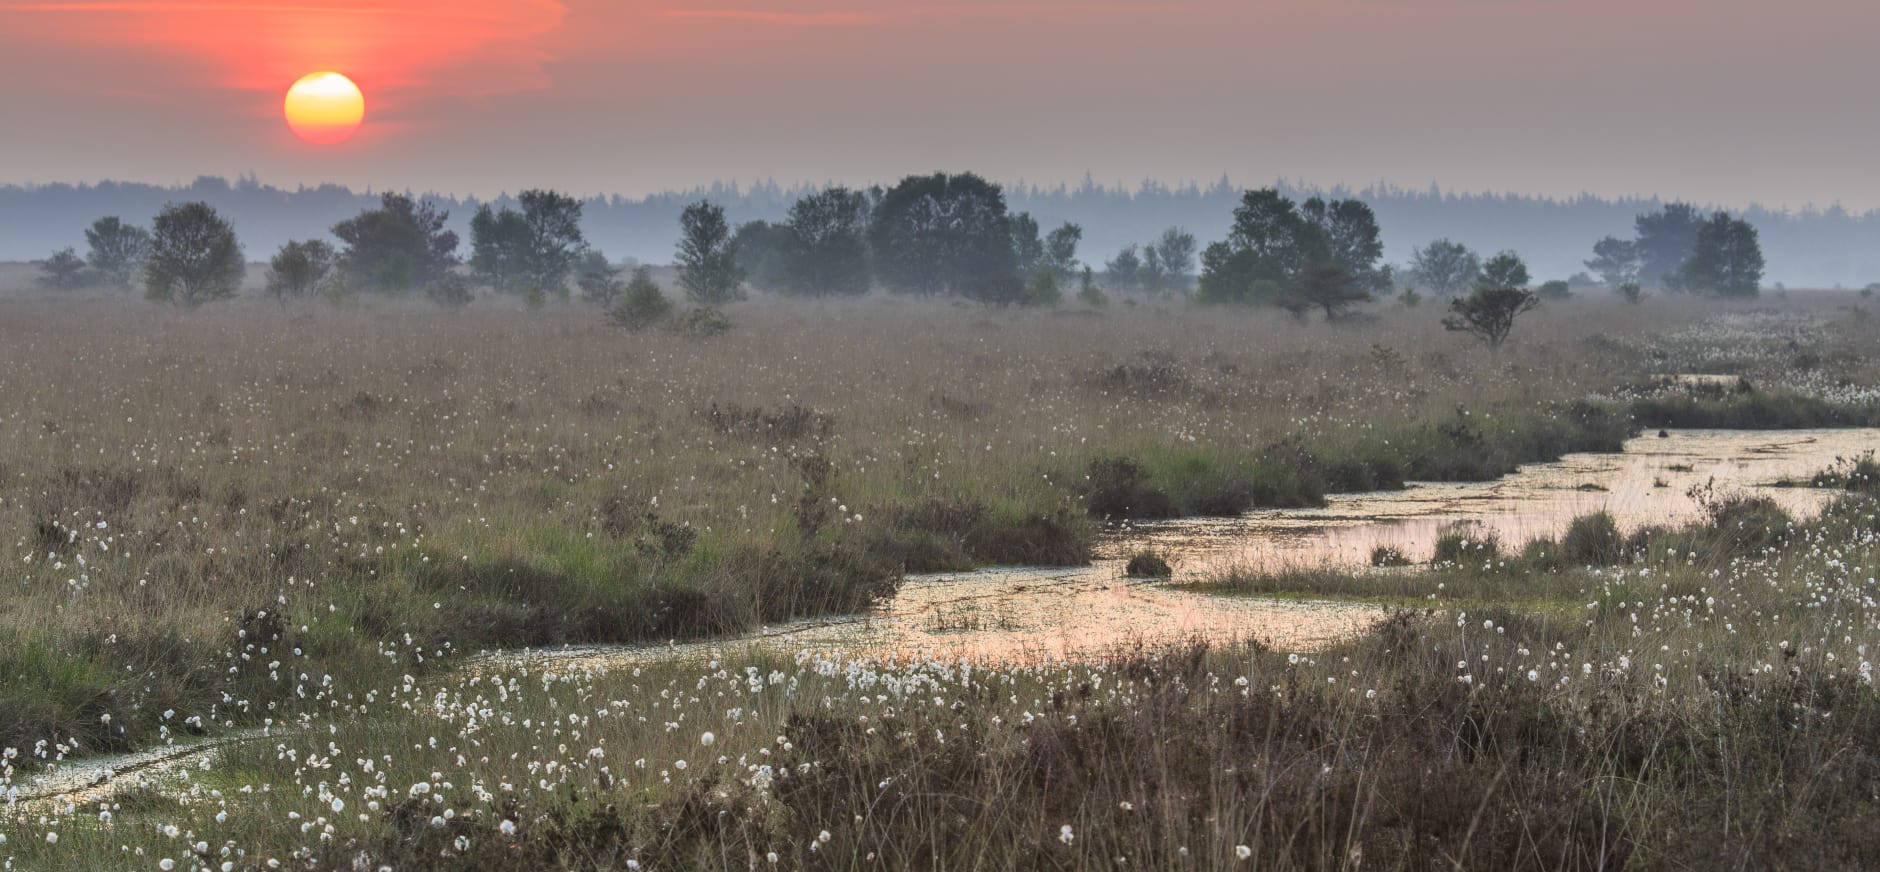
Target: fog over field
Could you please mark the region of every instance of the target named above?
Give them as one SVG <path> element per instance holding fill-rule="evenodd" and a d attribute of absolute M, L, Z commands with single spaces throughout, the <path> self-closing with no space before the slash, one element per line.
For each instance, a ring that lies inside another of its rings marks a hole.
<path fill-rule="evenodd" d="M 1629 236 L 1635 216 L 1660 208 L 1666 200 L 1654 197 L 1604 199 L 1589 195 L 1565 200 L 1524 195 L 1451 193 L 1432 186 L 1419 191 L 1389 186 L 1324 188 L 1282 181 L 1279 187 L 1299 200 L 1314 194 L 1361 199 L 1373 207 L 1382 226 L 1386 263 L 1405 263 L 1411 250 L 1439 238 L 1453 239 L 1479 251 L 1519 250 L 1540 279 L 1565 279 L 1585 270 L 1594 241 L 1609 235 Z M 176 187 L 130 184 L 0 186 L 0 259 L 26 261 L 82 240 L 78 232 L 99 215 L 116 215 L 141 223 L 169 201 L 205 200 L 237 221 L 254 256 L 290 239 L 312 237 L 377 200 L 375 194 L 333 186 L 279 188 L 250 178 L 207 177 Z M 1008 188 L 1007 199 L 1013 211 L 1028 211 L 1050 226 L 1069 220 L 1083 226 L 1085 251 L 1101 260 L 1129 244 L 1146 242 L 1170 226 L 1185 227 L 1207 241 L 1223 234 L 1242 186 L 1263 186 L 1271 181 L 1221 178 L 1214 181 L 1107 183 L 1035 187 L 1020 182 Z M 1880 279 L 1880 213 L 1849 212 L 1838 207 L 1773 209 L 1751 206 L 1741 212 L 1759 231 L 1768 261 L 1767 280 L 1798 288 L 1862 287 Z M 670 260 L 679 210 L 702 196 L 724 205 L 733 222 L 782 220 L 792 202 L 817 186 L 752 183 L 721 182 L 690 190 L 640 196 L 596 194 L 584 200 L 583 221 L 588 237 L 611 255 L 657 264 Z M 465 236 L 478 199 L 426 193 L 450 213 L 452 227 Z M 490 202 L 514 205 L 510 197 L 495 197 Z"/>
<path fill-rule="evenodd" d="M 1589 871 L 1880 869 L 1880 176 L 1872 172 L 1880 10 L 1869 0 L 373 0 L 0 0 L 0 559 L 0 872 L 544 872 L 984 870 Z"/>

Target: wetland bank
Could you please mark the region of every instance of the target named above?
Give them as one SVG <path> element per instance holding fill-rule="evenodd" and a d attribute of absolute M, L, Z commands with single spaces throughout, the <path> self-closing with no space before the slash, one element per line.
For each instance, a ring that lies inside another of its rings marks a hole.
<path fill-rule="evenodd" d="M 267 735 L 123 790 L 9 816 L 0 853 L 20 867 L 221 867 L 576 867 L 805 866 L 1218 866 L 1256 855 L 1270 865 L 1691 866 L 1858 862 L 1874 849 L 1848 832 L 1874 819 L 1873 689 L 1875 508 L 1856 494 L 1765 487 L 1857 457 L 1880 418 L 1873 332 L 1851 294 L 1732 309 L 1692 300 L 1548 305 L 1498 353 L 1458 340 L 1417 309 L 1385 308 L 1372 321 L 1299 328 L 1264 315 L 1153 307 L 990 318 L 981 310 L 891 300 L 846 307 L 749 303 L 727 335 L 621 337 L 581 311 L 468 311 L 447 317 L 386 304 L 287 315 L 260 305 L 150 320 L 111 303 L 3 303 L 24 316 L 1 319 L 0 524 L 18 544 L 2 569 L 0 731 L 12 784 L 25 785 L 49 762 L 266 728 Z M 1624 534 L 1667 528 L 1600 566 L 1520 562 L 1522 546 L 1606 509 Z M 1397 547 L 1421 564 L 1456 521 L 1495 531 L 1502 559 L 1374 571 L 1376 547 Z M 1175 584 L 1122 578 L 1121 563 L 1146 544 L 1174 559 Z M 1720 508 L 1769 495 L 1782 513 L 1704 515 L 1697 486 Z M 1718 517 L 1769 535 L 1720 537 Z"/>

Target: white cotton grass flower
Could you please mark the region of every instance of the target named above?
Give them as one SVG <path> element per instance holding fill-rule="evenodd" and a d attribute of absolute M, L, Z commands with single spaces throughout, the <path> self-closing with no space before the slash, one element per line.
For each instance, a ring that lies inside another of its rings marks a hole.
<path fill-rule="evenodd" d="M 700 740 L 702 746 L 709 747 L 714 745 L 716 740 L 714 733 L 707 731 L 701 735 Z"/>
<path fill-rule="evenodd" d="M 1066 845 L 1072 845 L 1075 837 L 1073 827 L 1069 824 L 1063 824 L 1060 829 L 1058 838 L 1060 842 Z"/>
<path fill-rule="evenodd" d="M 517 831 L 517 826 L 514 821 L 505 819 L 499 825 L 499 831 L 505 836 L 514 836 Z"/>
<path fill-rule="evenodd" d="M 1252 852 L 1251 848 L 1245 845 L 1238 845 L 1235 849 L 1235 853 L 1237 858 L 1242 861 L 1246 861 L 1252 856 Z"/>

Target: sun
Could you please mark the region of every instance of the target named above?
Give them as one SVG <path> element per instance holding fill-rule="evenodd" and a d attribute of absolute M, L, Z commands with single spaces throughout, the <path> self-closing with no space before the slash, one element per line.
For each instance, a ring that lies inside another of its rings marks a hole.
<path fill-rule="evenodd" d="M 363 93 L 353 81 L 338 72 L 322 71 L 303 76 L 288 89 L 283 104 L 284 117 L 294 133 L 307 142 L 318 144 L 332 144 L 344 141 L 355 133 L 364 119 L 365 103 Z"/>

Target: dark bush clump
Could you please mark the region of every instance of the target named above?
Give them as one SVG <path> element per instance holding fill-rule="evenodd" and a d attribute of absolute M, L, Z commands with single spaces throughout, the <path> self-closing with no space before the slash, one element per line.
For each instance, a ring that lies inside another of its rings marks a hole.
<path fill-rule="evenodd" d="M 1625 554 L 1625 544 L 1615 521 L 1611 514 L 1604 511 L 1575 518 L 1561 543 L 1561 556 L 1570 563 L 1583 566 L 1607 566 L 1619 562 Z"/>
<path fill-rule="evenodd" d="M 1091 514 L 1096 517 L 1122 519 L 1153 519 L 1175 517 L 1177 513 L 1174 503 L 1167 492 L 1148 485 L 1148 471 L 1133 460 L 1121 457 L 1095 459 L 1090 463 L 1085 493 L 1086 503 Z"/>
<path fill-rule="evenodd" d="M 1453 526 L 1444 531 L 1437 540 L 1432 559 L 1433 564 L 1475 562 L 1495 559 L 1499 553 L 1499 541 L 1492 532 L 1461 526 Z"/>
<path fill-rule="evenodd" d="M 1401 550 L 1393 546 L 1380 545 L 1373 549 L 1370 558 L 1370 564 L 1375 567 L 1398 567 L 1412 565 L 1412 560 Z"/>
<path fill-rule="evenodd" d="M 1166 559 L 1154 549 L 1145 549 L 1137 552 L 1130 557 L 1125 570 L 1127 576 L 1134 578 L 1155 578 L 1164 579 L 1172 577 L 1173 569 Z"/>

